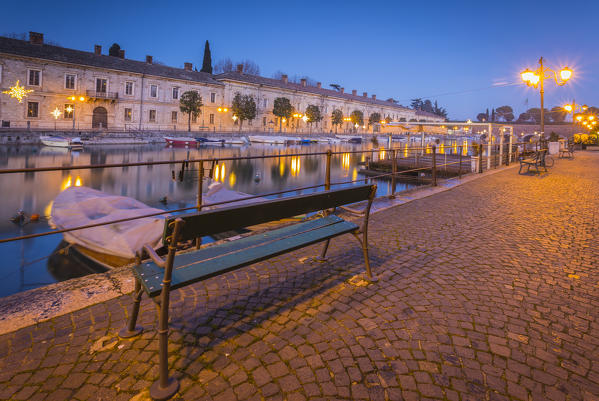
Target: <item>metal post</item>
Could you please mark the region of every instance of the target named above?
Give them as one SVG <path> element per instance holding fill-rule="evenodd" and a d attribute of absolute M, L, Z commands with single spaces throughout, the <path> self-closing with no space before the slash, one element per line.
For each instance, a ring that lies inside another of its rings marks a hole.
<path fill-rule="evenodd" d="M 492 124 L 490 122 L 488 125 L 489 131 L 487 139 L 488 140 L 487 147 L 487 170 L 491 170 L 491 156 L 492 152 L 491 145 L 491 140 L 493 132 Z"/>
<path fill-rule="evenodd" d="M 392 164 L 392 180 L 391 184 L 392 188 L 392 192 L 390 198 L 391 199 L 395 199 L 396 182 L 397 166 L 396 150 L 391 150 Z"/>
<path fill-rule="evenodd" d="M 511 163 L 513 150 L 512 151 L 513 145 L 513 129 L 510 129 L 509 145 L 508 154 L 508 160 L 507 164 L 509 167 L 510 163 Z"/>
<path fill-rule="evenodd" d="M 331 160 L 332 152 L 329 148 L 326 153 L 326 163 L 325 184 L 325 190 L 330 190 L 330 186 Z"/>
<path fill-rule="evenodd" d="M 179 383 L 177 379 L 168 377 L 168 320 L 170 288 L 174 259 L 179 235 L 183 222 L 180 218 L 173 221 L 174 227 L 172 235 L 168 244 L 168 253 L 162 285 L 161 298 L 159 308 L 159 327 L 158 331 L 159 339 L 159 380 L 154 383 L 150 389 L 150 396 L 154 399 L 164 400 L 172 397 L 179 390 Z"/>
<path fill-rule="evenodd" d="M 432 184 L 433 186 L 437 186 L 437 175 L 436 156 L 436 145 L 433 145 L 432 148 Z"/>
<path fill-rule="evenodd" d="M 459 150 L 459 163 L 458 178 L 461 179 L 462 169 L 462 159 L 463 147 L 464 146 L 460 145 Z"/>
<path fill-rule="evenodd" d="M 504 152 L 504 132 L 506 132 L 502 129 L 500 132 L 500 145 L 499 158 L 501 166 L 503 164 L 504 164 L 503 156 Z"/>
<path fill-rule="evenodd" d="M 197 211 L 200 212 L 201 210 L 203 198 L 203 185 L 204 169 L 203 162 L 199 162 L 198 179 L 198 184 L 197 207 Z M 200 249 L 202 241 L 202 237 L 197 237 L 196 240 L 196 249 Z"/>
<path fill-rule="evenodd" d="M 482 141 L 479 141 L 478 151 L 479 161 L 478 165 L 479 163 L 478 169 L 479 167 L 479 173 L 482 173 L 483 171 L 482 161 L 483 155 Z"/>
<path fill-rule="evenodd" d="M 540 140 L 544 139 L 544 80 L 545 76 L 543 64 L 543 57 L 541 57 L 539 61 L 540 65 L 540 70 L 539 68 L 540 73 L 539 78 L 540 76 L 540 100 L 541 116 L 540 114 L 541 121 L 540 126 L 541 130 L 539 140 L 540 143 Z"/>

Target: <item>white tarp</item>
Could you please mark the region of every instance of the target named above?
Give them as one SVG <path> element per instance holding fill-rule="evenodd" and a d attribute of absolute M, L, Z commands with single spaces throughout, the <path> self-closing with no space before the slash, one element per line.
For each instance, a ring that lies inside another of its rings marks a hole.
<path fill-rule="evenodd" d="M 161 212 L 162 210 L 150 207 L 139 201 L 128 197 L 111 195 L 90 188 L 73 186 L 66 189 L 55 198 L 52 208 L 50 224 L 54 227 L 61 229 L 112 221 L 127 218 Z M 136 251 L 140 250 L 145 243 L 156 249 L 161 246 L 165 215 L 159 215 L 119 223 L 63 233 L 65 241 L 83 246 L 94 251 L 126 258 L 134 258 Z"/>

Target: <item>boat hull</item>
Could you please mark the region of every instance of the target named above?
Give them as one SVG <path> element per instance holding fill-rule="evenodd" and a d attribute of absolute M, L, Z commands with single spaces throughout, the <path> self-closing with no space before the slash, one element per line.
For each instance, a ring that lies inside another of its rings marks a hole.
<path fill-rule="evenodd" d="M 166 142 L 168 146 L 196 146 L 198 142 L 195 138 L 185 137 L 176 138 L 172 137 L 163 137 Z"/>

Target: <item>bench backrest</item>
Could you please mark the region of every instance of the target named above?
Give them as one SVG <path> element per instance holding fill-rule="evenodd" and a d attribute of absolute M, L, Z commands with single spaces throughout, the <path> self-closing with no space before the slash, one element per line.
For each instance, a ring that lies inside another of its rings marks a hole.
<path fill-rule="evenodd" d="M 367 184 L 309 194 L 264 201 L 236 206 L 232 206 L 180 215 L 170 217 L 166 219 L 163 240 L 166 244 L 166 238 L 171 235 L 173 227 L 170 223 L 179 218 L 183 220 L 184 224 L 181 230 L 179 240 L 185 241 L 203 236 L 224 232 L 295 216 L 302 214 L 329 209 L 348 204 L 366 200 L 374 196 L 376 189 L 376 185 Z"/>

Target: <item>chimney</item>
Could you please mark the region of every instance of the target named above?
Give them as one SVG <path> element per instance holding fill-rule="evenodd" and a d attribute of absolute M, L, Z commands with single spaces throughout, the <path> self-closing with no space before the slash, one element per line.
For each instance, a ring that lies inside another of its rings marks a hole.
<path fill-rule="evenodd" d="M 352 90 L 352 95 L 355 96 L 357 95 L 357 90 L 353 89 L 355 90 Z"/>
<path fill-rule="evenodd" d="M 304 78 L 303 78 L 299 81 L 301 81 L 301 86 L 306 87 L 307 85 L 307 80 Z"/>
<path fill-rule="evenodd" d="M 286 74 L 282 74 L 281 79 L 285 84 L 288 83 L 288 75 Z"/>
<path fill-rule="evenodd" d="M 243 74 L 243 64 L 237 64 L 237 72 L 241 74 Z"/>
<path fill-rule="evenodd" d="M 43 33 L 39 33 L 30 31 L 29 34 L 29 41 L 31 44 L 35 44 L 42 45 L 44 42 L 43 36 L 44 37 Z"/>
<path fill-rule="evenodd" d="M 119 57 L 122 59 L 126 58 L 125 57 L 125 50 L 121 49 L 119 51 Z"/>
<path fill-rule="evenodd" d="M 339 91 L 341 92 L 339 93 L 344 93 L 344 89 L 342 86 Z"/>
<path fill-rule="evenodd" d="M 376 100 L 376 94 L 373 94 L 372 97 L 373 100 Z"/>
<path fill-rule="evenodd" d="M 368 96 L 367 92 L 363 92 L 363 97 L 366 97 L 364 98 L 368 97 Z"/>
<path fill-rule="evenodd" d="M 94 53 L 97 55 L 101 55 L 102 47 L 101 45 L 95 45 L 94 48 Z"/>
<path fill-rule="evenodd" d="M 192 63 L 189 62 L 185 62 L 184 65 L 184 69 L 188 71 L 192 71 Z"/>
<path fill-rule="evenodd" d="M 322 85 L 321 82 L 317 82 L 317 88 L 321 88 Z"/>
<path fill-rule="evenodd" d="M 153 57 L 150 55 L 146 55 L 146 63 L 151 64 L 153 63 Z"/>

